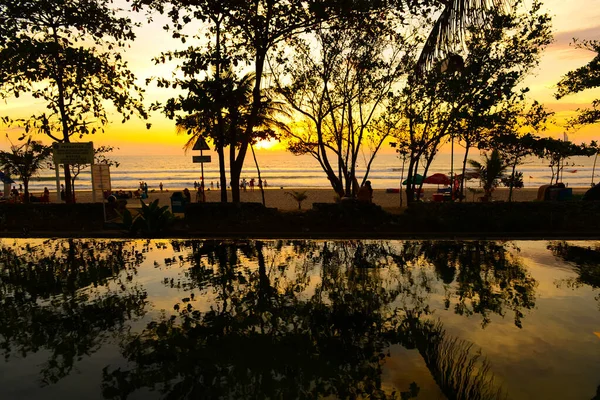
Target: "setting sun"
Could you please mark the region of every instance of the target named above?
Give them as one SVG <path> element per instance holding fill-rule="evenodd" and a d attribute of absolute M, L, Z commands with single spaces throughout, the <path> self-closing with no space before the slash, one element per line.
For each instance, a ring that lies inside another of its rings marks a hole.
<path fill-rule="evenodd" d="M 257 142 L 254 146 L 255 149 L 260 150 L 282 150 L 282 143 L 277 140 L 273 139 L 268 139 L 270 140 L 261 140 Z"/>

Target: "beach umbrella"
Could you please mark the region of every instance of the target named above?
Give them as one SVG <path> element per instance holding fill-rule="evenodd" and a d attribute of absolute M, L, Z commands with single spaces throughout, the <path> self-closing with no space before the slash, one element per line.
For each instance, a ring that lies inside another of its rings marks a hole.
<path fill-rule="evenodd" d="M 450 180 L 448 176 L 444 174 L 440 173 L 436 173 L 432 175 L 427 177 L 423 182 L 427 184 L 448 185 L 450 184 Z"/>
<path fill-rule="evenodd" d="M 415 184 L 420 185 L 423 181 L 423 176 L 419 174 L 415 174 L 412 178 L 412 182 Z M 407 185 L 408 183 L 408 179 L 405 179 L 402 183 L 403 185 Z"/>
<path fill-rule="evenodd" d="M 0 172 L 0 181 L 6 184 L 11 184 L 16 182 L 9 177 L 4 174 L 5 173 Z"/>

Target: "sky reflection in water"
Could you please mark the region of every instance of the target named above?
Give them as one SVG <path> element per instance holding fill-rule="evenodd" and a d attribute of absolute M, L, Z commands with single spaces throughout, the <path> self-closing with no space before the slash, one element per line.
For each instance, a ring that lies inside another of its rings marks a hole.
<path fill-rule="evenodd" d="M 548 398 L 593 398 L 600 384 L 600 282 L 600 249 L 598 242 L 390 241 L 219 241 L 3 240 L 0 244 L 0 350 L 5 359 L 0 365 L 1 398 L 130 398 L 312 398 L 323 396 L 346 398 Z"/>

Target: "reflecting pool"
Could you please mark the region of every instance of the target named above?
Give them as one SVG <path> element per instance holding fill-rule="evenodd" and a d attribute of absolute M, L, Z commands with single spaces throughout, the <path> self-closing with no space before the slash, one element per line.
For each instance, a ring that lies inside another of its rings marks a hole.
<path fill-rule="evenodd" d="M 4 359 L 0 364 L 0 399 L 203 399 L 388 398 L 409 399 L 591 399 L 600 395 L 600 242 L 546 241 L 317 241 L 306 240 L 248 241 L 184 240 L 4 240 L 0 241 L 0 350 Z"/>

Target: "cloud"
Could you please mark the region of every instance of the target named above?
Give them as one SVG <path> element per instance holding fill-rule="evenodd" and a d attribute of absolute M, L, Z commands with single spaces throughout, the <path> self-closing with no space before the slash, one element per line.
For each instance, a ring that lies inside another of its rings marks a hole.
<path fill-rule="evenodd" d="M 575 38 L 582 40 L 591 40 L 600 38 L 600 25 L 594 27 L 578 30 L 573 30 L 558 32 L 553 36 L 555 41 L 550 47 L 557 49 L 573 48 L 571 44 Z"/>
<path fill-rule="evenodd" d="M 588 103 L 570 103 L 552 102 L 548 102 L 543 104 L 552 111 L 557 113 L 564 112 L 570 112 L 574 113 L 576 109 L 587 108 L 591 105 Z"/>

